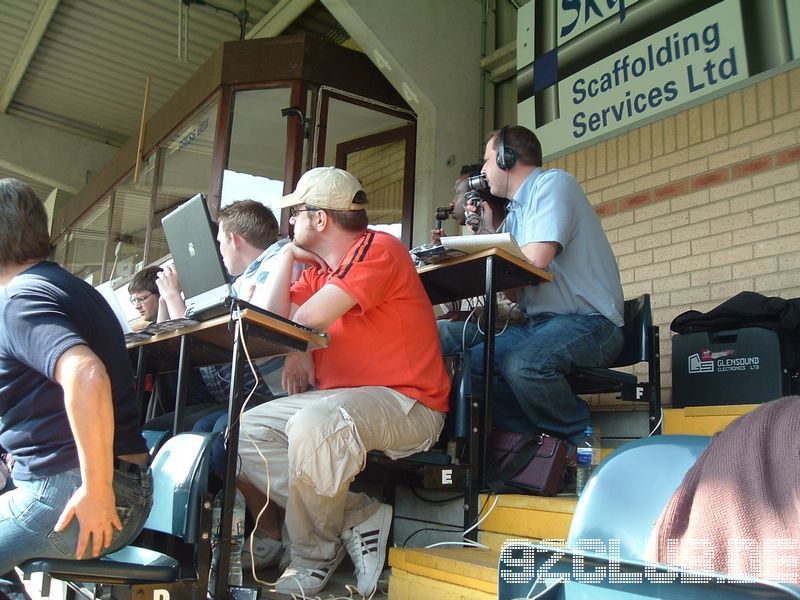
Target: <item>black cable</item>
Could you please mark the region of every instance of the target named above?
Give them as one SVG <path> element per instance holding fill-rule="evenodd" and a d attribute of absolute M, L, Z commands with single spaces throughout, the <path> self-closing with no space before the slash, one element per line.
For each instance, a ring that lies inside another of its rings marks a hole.
<path fill-rule="evenodd" d="M 425 531 L 432 531 L 440 533 L 462 533 L 462 529 L 442 529 L 438 528 L 426 527 L 417 530 L 413 532 L 405 539 L 400 547 L 405 547 L 412 538 L 418 534 Z"/>
<path fill-rule="evenodd" d="M 224 7 L 217 6 L 205 0 L 183 0 L 183 3 L 187 6 L 194 4 L 202 6 L 206 6 L 214 10 L 228 14 L 236 18 L 239 24 L 240 32 L 240 40 L 245 40 L 246 26 L 249 16 L 246 0 L 244 4 L 244 9 L 238 13 Z"/>
<path fill-rule="evenodd" d="M 409 541 L 418 534 L 425 531 L 433 531 L 443 533 L 464 533 L 464 528 L 452 529 L 448 529 L 425 527 L 426 528 L 421 528 L 411 533 L 402 543 L 400 547 L 406 547 Z M 490 494 L 486 494 L 486 499 L 478 512 L 478 521 L 489 501 L 494 494 L 488 493 Z M 412 487 L 412 493 L 416 494 Z M 459 496 L 456 498 L 463 498 L 463 496 Z"/>
<path fill-rule="evenodd" d="M 424 496 L 420 495 L 416 488 L 409 488 L 414 496 L 420 500 L 427 503 L 436 504 L 443 504 L 451 502 L 459 499 L 463 499 L 465 495 L 461 494 L 457 495 L 450 498 L 443 499 L 439 499 L 425 498 Z"/>
<path fill-rule="evenodd" d="M 489 493 L 485 493 L 486 499 L 483 504 L 479 509 L 476 522 L 469 527 L 474 527 L 477 522 L 481 520 L 481 516 L 488 503 L 492 496 L 497 494 L 491 492 L 487 492 Z"/>

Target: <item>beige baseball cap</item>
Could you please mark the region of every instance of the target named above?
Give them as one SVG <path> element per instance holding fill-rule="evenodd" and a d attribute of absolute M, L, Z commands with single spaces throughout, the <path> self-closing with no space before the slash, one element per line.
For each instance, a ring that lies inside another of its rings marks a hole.
<path fill-rule="evenodd" d="M 356 204 L 353 201 L 357 193 L 363 190 L 357 179 L 350 173 L 344 170 L 333 167 L 319 167 L 310 170 L 303 174 L 298 182 L 294 192 L 272 202 L 273 208 L 283 208 L 303 204 L 307 204 L 315 207 L 333 210 L 366 210 L 364 202 Z"/>

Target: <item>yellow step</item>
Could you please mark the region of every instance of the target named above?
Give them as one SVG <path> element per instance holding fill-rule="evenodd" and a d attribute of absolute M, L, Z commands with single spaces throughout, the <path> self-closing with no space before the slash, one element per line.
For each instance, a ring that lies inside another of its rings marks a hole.
<path fill-rule="evenodd" d="M 497 588 L 497 566 L 499 554 L 495 551 L 469 548 L 390 548 L 389 559 L 391 574 L 389 581 L 389 600 L 487 600 L 496 598 Z"/>
<path fill-rule="evenodd" d="M 504 494 L 499 496 L 493 495 L 481 495 L 480 504 L 483 508 L 481 516 L 486 515 L 494 504 L 494 507 L 480 526 L 481 533 L 501 534 L 493 538 L 494 542 L 486 544 L 498 549 L 502 543 L 502 535 L 507 538 L 566 539 L 577 500 L 576 495 L 566 495 L 551 497 L 546 497 L 523 495 Z"/>
<path fill-rule="evenodd" d="M 506 533 L 501 533 L 486 531 L 479 531 L 478 538 L 479 543 L 498 553 L 504 544 L 509 540 L 527 540 L 536 543 L 540 543 L 542 538 L 524 536 L 515 534 L 511 535 Z"/>
<path fill-rule="evenodd" d="M 663 434 L 712 435 L 720 431 L 737 418 L 754 410 L 759 404 L 741 405 L 703 406 L 664 409 Z"/>

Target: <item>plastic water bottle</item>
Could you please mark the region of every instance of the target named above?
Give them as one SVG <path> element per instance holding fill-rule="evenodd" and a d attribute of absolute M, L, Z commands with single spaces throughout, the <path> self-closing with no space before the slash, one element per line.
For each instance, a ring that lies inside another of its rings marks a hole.
<path fill-rule="evenodd" d="M 230 548 L 228 584 L 232 586 L 243 586 L 242 551 L 244 546 L 245 520 L 246 505 L 242 494 L 237 490 L 233 509 L 231 543 Z M 216 585 L 217 566 L 219 561 L 220 545 L 220 530 L 223 489 L 214 498 L 212 514 L 211 532 L 212 536 L 211 541 L 212 553 L 211 568 L 209 576 L 209 592 L 214 593 Z"/>
<path fill-rule="evenodd" d="M 599 436 L 595 435 L 595 430 L 591 425 L 585 429 L 583 439 L 576 449 L 577 461 L 576 486 L 576 493 L 579 497 L 600 459 L 600 443 Z"/>

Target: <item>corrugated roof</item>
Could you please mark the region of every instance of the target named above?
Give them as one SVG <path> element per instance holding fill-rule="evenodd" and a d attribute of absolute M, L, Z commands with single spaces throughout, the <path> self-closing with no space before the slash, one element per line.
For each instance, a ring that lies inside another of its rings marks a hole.
<path fill-rule="evenodd" d="M 119 146 L 138 133 L 147 76 L 152 77 L 148 114 L 152 115 L 224 41 L 240 39 L 239 21 L 232 13 L 238 13 L 246 7 L 249 12 L 246 30 L 251 28 L 282 2 L 278 0 L 215 0 L 207 2 L 230 12 L 193 4 L 186 8 L 188 40 L 185 62 L 178 59 L 179 10 L 183 0 L 1 0 L 0 5 L 0 82 L 4 82 L 25 45 L 26 34 L 36 20 L 39 7 L 57 5 L 10 101 L 8 113 L 34 120 L 86 137 Z M 341 43 L 347 36 L 330 13 L 317 1 L 287 28 L 286 33 L 303 32 Z M 34 184 L 22 174 L 20 178 Z"/>
<path fill-rule="evenodd" d="M 195 7 L 188 9 L 188 49 L 186 62 L 178 61 L 178 2 L 158 2 L 143 0 L 62 0 L 11 103 L 12 112 L 31 113 L 41 118 L 52 118 L 65 125 L 117 144 L 122 143 L 137 132 L 141 114 L 146 78 L 153 77 L 149 108 L 156 111 L 180 86 L 224 41 L 239 39 L 239 23 L 231 16 Z"/>

